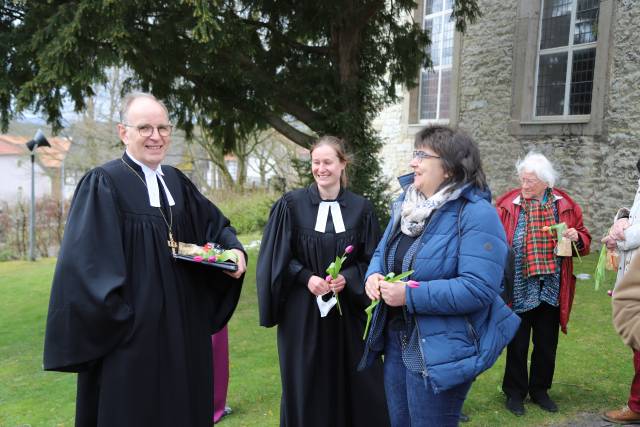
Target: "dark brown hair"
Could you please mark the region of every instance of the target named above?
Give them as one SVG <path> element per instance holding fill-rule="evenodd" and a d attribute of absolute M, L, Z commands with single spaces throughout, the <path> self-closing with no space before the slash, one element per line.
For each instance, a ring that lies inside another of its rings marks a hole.
<path fill-rule="evenodd" d="M 347 186 L 348 181 L 347 174 L 347 170 L 348 166 L 351 162 L 351 158 L 347 153 L 345 148 L 345 144 L 343 140 L 337 137 L 329 135 L 326 135 L 321 137 L 311 146 L 310 151 L 310 157 L 314 150 L 322 146 L 329 146 L 333 148 L 339 160 L 347 166 L 343 170 L 340 178 L 341 186 L 345 189 Z"/>
<path fill-rule="evenodd" d="M 445 171 L 449 176 L 441 185 L 438 190 L 452 184 L 451 192 L 469 183 L 483 190 L 488 188 L 485 175 L 483 171 L 482 164 L 478 147 L 471 137 L 460 131 L 454 130 L 447 126 L 436 125 L 426 127 L 416 135 L 414 145 L 416 149 L 428 147 L 439 156 Z"/>

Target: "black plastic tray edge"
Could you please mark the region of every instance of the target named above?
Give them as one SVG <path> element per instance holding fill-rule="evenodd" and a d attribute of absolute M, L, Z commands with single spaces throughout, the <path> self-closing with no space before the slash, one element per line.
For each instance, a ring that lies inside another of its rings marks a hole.
<path fill-rule="evenodd" d="M 217 268 L 225 270 L 233 271 L 237 271 L 238 268 L 236 264 L 232 262 L 211 262 L 204 260 L 199 262 L 194 260 L 193 257 L 181 255 L 174 255 L 174 258 L 183 260 L 199 264 L 208 265 Z"/>

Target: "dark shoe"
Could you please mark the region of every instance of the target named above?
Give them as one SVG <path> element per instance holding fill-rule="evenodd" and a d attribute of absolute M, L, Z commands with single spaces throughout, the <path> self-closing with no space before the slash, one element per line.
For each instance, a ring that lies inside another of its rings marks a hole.
<path fill-rule="evenodd" d="M 636 413 L 627 406 L 626 406 L 619 410 L 613 410 L 605 412 L 602 416 L 603 419 L 612 423 L 621 424 L 640 424 L 640 413 Z"/>
<path fill-rule="evenodd" d="M 558 408 L 555 402 L 549 397 L 547 393 L 542 393 L 534 396 L 531 396 L 531 400 L 538 405 L 544 410 L 548 412 L 552 412 L 553 413 L 558 412 Z"/>
<path fill-rule="evenodd" d="M 506 408 L 512 413 L 517 416 L 522 416 L 525 414 L 525 410 L 522 398 L 512 396 L 508 396 L 506 402 Z"/>
<path fill-rule="evenodd" d="M 459 422 L 465 423 L 470 421 L 470 420 L 469 416 L 465 415 L 464 413 L 460 413 L 459 420 Z"/>

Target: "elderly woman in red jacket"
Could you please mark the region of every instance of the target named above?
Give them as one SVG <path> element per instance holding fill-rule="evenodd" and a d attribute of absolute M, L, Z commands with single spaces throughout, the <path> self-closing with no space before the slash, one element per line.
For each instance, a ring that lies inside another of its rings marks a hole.
<path fill-rule="evenodd" d="M 522 319 L 518 332 L 508 347 L 505 371 L 502 388 L 507 397 L 506 408 L 516 415 L 524 415 L 524 399 L 528 393 L 532 401 L 548 412 L 555 412 L 559 409 L 547 393 L 552 384 L 559 331 L 559 326 L 565 334 L 575 290 L 572 256 L 559 257 L 554 253 L 556 233 L 549 233 L 545 227 L 564 222 L 566 226 L 563 237 L 570 239 L 581 255 L 588 255 L 591 237 L 583 222 L 581 208 L 564 192 L 554 187 L 558 175 L 550 161 L 542 154 L 530 152 L 523 160 L 518 161 L 516 167 L 521 186 L 506 193 L 497 199 L 496 206 L 507 235 L 507 241 L 513 251 L 514 273 L 512 308 Z M 527 357 L 531 333 L 533 344 L 529 377 L 527 373 Z"/>

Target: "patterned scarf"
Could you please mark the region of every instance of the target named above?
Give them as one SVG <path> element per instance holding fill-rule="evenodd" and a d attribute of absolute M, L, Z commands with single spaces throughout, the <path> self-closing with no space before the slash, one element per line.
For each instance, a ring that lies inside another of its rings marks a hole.
<path fill-rule="evenodd" d="M 521 194 L 521 205 L 525 212 L 525 234 L 524 238 L 525 254 L 523 261 L 523 276 L 526 278 L 538 275 L 551 274 L 555 273 L 556 267 L 554 251 L 555 245 L 552 233 L 542 230 L 543 227 L 553 225 L 556 223 L 553 211 L 553 197 L 551 189 L 549 187 L 545 192 L 546 202 L 543 204 L 539 201 L 535 199 L 525 199 Z"/>
<path fill-rule="evenodd" d="M 413 237 L 420 235 L 424 229 L 425 225 L 425 220 L 430 216 L 432 212 L 451 200 L 457 199 L 461 193 L 466 187 L 466 185 L 452 192 L 447 192 L 450 186 L 445 187 L 427 199 L 412 183 L 407 189 L 401 209 L 401 231 L 406 235 Z"/>

